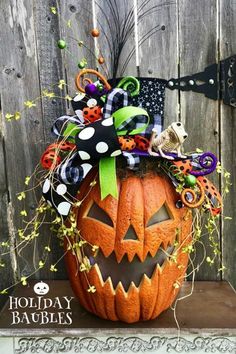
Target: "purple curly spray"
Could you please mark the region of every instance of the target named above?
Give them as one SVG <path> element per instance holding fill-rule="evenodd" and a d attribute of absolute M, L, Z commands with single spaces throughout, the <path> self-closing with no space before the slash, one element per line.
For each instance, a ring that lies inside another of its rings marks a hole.
<path fill-rule="evenodd" d="M 214 154 L 210 152 L 207 152 L 200 155 L 197 167 L 201 169 L 199 170 L 192 171 L 189 173 L 195 176 L 203 176 L 212 173 L 215 169 L 217 165 L 218 160 Z"/>

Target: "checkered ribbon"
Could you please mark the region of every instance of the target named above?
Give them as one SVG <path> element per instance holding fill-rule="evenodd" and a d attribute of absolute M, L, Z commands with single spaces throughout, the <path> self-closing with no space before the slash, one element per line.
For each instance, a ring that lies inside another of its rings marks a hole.
<path fill-rule="evenodd" d="M 115 88 L 108 94 L 106 103 L 105 104 L 103 110 L 103 118 L 105 119 L 111 117 L 114 112 L 118 109 L 129 105 L 128 93 L 124 90 L 119 88 Z"/>
<path fill-rule="evenodd" d="M 76 158 L 77 153 L 74 153 L 71 157 L 71 158 L 59 165 L 59 166 L 56 171 L 59 180 L 66 184 L 75 184 L 79 183 L 85 178 L 84 171 L 81 167 L 82 166 L 73 166 L 73 164 Z M 139 168 L 140 160 L 140 156 L 134 153 L 123 151 L 122 153 L 124 158 L 126 159 L 127 167 L 131 170 L 136 170 Z"/>
<path fill-rule="evenodd" d="M 134 153 L 130 153 L 130 152 L 123 151 L 122 153 L 124 158 L 126 159 L 127 164 L 127 168 L 129 168 L 131 170 L 138 170 L 140 162 L 140 156 Z"/>
<path fill-rule="evenodd" d="M 192 161 L 191 160 L 191 165 L 197 169 L 200 169 L 201 167 L 198 161 L 200 156 L 203 154 L 201 153 L 192 153 L 190 157 Z"/>
<path fill-rule="evenodd" d="M 129 104 L 129 98 L 128 93 L 124 90 L 120 88 L 115 88 L 108 94 L 107 100 L 103 109 L 103 116 L 105 119 L 110 117 L 117 109 L 128 106 Z M 128 119 L 120 126 L 120 130 L 126 130 L 128 134 L 133 130 L 140 128 L 145 125 L 146 121 L 146 116 L 138 116 L 136 117 L 132 117 Z M 163 118 L 160 114 L 156 113 L 151 116 L 150 123 L 146 129 L 140 134 L 148 137 L 152 134 L 152 130 L 154 127 L 159 135 L 163 129 Z"/>
<path fill-rule="evenodd" d="M 149 126 L 140 134 L 148 138 L 151 136 L 152 130 L 154 127 L 159 135 L 163 129 L 164 121 L 164 113 L 165 91 L 167 81 L 159 79 L 153 78 L 137 78 L 140 83 L 140 92 L 138 95 L 129 97 L 129 105 L 142 108 L 146 110 L 150 117 Z M 142 124 L 142 120 L 140 118 L 135 127 L 135 121 L 131 121 L 132 126 L 128 127 L 127 125 L 127 130 L 132 130 L 136 128 Z M 121 79 L 119 79 L 110 81 L 110 85 L 114 86 L 118 85 Z M 145 118 L 142 119 L 145 121 Z"/>
<path fill-rule="evenodd" d="M 129 135 L 130 132 L 138 127 L 140 127 L 145 124 L 146 122 L 146 117 L 144 116 L 139 116 L 137 117 L 132 117 L 128 119 L 122 124 L 120 125 L 119 130 L 125 130 L 127 131 L 127 135 Z M 142 121 L 144 121 L 144 122 L 142 125 Z"/>
<path fill-rule="evenodd" d="M 146 129 L 141 132 L 140 135 L 147 137 L 151 136 L 153 127 L 157 130 L 157 134 L 160 134 L 163 129 L 163 125 L 161 116 L 157 114 L 154 114 L 156 115 L 150 117 L 150 122 Z M 146 122 L 146 117 L 144 116 L 138 116 L 140 117 L 136 117 L 133 119 L 127 119 L 122 126 L 121 125 L 122 130 L 127 130 L 127 135 L 132 130 L 140 128 L 144 126 Z"/>
<path fill-rule="evenodd" d="M 78 152 L 74 152 L 71 157 L 59 165 L 56 171 L 59 180 L 60 180 L 66 184 L 76 184 L 82 181 L 84 177 L 85 177 L 83 168 L 79 165 L 77 166 L 73 166 L 73 164 L 75 164 L 77 153 Z"/>
<path fill-rule="evenodd" d="M 85 127 L 85 125 L 81 118 L 79 118 L 76 116 L 69 116 L 65 115 L 56 119 L 56 120 L 51 128 L 52 132 L 55 136 L 65 138 L 65 135 L 64 137 L 63 133 L 66 129 L 69 123 L 72 123 L 77 128 L 81 128 Z M 68 135 L 66 138 L 69 138 Z"/>
<path fill-rule="evenodd" d="M 163 119 L 159 114 L 155 114 L 152 116 L 150 116 L 150 123 L 146 129 L 141 134 L 148 138 L 151 136 L 152 132 L 153 128 L 154 129 L 157 131 L 157 135 L 158 135 L 162 132 L 163 128 Z M 138 128 L 141 123 L 142 122 L 138 122 L 136 127 Z M 143 125 L 143 122 L 142 123 Z"/>

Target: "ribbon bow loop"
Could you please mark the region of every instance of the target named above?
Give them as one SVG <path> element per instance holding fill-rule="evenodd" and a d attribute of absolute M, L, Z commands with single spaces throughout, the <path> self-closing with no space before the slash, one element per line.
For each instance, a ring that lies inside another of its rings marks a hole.
<path fill-rule="evenodd" d="M 122 154 L 117 136 L 127 134 L 134 135 L 139 133 L 146 129 L 149 123 L 149 114 L 143 109 L 138 107 L 126 106 L 115 111 L 111 117 L 93 122 L 76 132 L 75 139 L 76 147 L 77 151 L 69 158 L 59 165 L 56 171 L 57 180 L 62 181 L 68 186 L 78 186 L 86 176 L 93 166 L 99 163 L 99 174 L 101 194 L 102 199 L 109 195 L 111 195 L 116 198 L 118 194 L 116 176 L 116 157 Z M 68 200 L 76 197 L 76 192 L 72 192 L 69 198 L 66 194 L 60 195 L 62 201 L 59 205 L 65 205 L 66 199 L 66 211 L 63 211 L 63 215 L 68 215 L 70 209 L 68 206 Z M 51 192 L 44 193 L 46 200 L 52 201 L 52 198 L 47 198 Z M 55 195 L 55 191 L 51 194 Z M 145 117 L 146 121 L 142 119 Z"/>
<path fill-rule="evenodd" d="M 78 156 L 82 161 L 86 161 L 90 160 L 95 162 L 99 161 L 102 157 L 112 157 L 120 155 L 123 152 L 121 152 L 115 128 L 112 117 L 104 120 L 100 120 L 90 124 L 84 128 L 76 135 L 75 140 L 77 148 Z"/>

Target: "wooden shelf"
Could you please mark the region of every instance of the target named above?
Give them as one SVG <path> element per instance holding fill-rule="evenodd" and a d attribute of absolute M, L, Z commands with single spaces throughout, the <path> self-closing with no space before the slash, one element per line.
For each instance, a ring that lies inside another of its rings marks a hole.
<path fill-rule="evenodd" d="M 127 335 L 134 334 L 177 334 L 177 328 L 174 319 L 174 315 L 171 309 L 167 310 L 156 319 L 148 322 L 141 322 L 130 325 L 119 322 L 113 322 L 101 319 L 89 313 L 81 307 L 77 299 L 72 299 L 72 317 L 73 321 L 71 325 L 67 326 L 52 324 L 41 326 L 21 324 L 15 325 L 11 325 L 12 319 L 11 311 L 9 309 L 9 299 L 6 303 L 0 315 L 0 336 L 22 336 L 26 335 L 35 336 L 49 335 L 64 336 L 68 335 L 73 336 L 102 335 L 123 334 Z M 193 295 L 178 302 L 177 311 L 177 316 L 182 334 L 213 334 L 219 336 L 236 336 L 236 294 L 227 282 L 209 282 L 200 281 L 195 283 Z M 50 290 L 46 297 L 50 298 L 68 296 L 73 296 L 73 294 L 68 281 L 60 281 L 45 281 L 49 284 Z M 32 281 L 28 286 L 17 286 L 12 296 L 19 297 L 36 297 L 33 291 L 33 285 L 36 283 Z M 180 297 L 189 294 L 191 289 L 191 283 L 185 282 L 180 293 Z"/>

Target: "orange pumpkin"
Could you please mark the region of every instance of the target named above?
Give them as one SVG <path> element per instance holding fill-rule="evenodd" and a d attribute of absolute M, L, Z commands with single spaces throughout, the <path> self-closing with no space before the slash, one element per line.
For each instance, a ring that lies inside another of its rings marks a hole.
<path fill-rule="evenodd" d="M 185 247 L 191 244 L 191 229 L 192 219 L 190 210 L 185 207 L 178 209 L 175 204 L 180 198 L 167 177 L 150 172 L 141 178 L 132 173 L 122 180 L 118 178 L 118 200 L 110 196 L 101 201 L 99 182 L 94 187 L 76 212 L 77 216 L 77 226 L 83 238 L 91 244 L 99 246 L 98 254 L 94 257 L 86 246 L 84 251 L 93 267 L 87 272 L 79 272 L 78 267 L 78 260 L 72 251 L 67 252 L 66 262 L 72 287 L 83 306 L 89 311 L 103 318 L 115 321 L 119 320 L 130 323 L 142 320 L 148 320 L 156 318 L 159 314 L 170 306 L 176 297 L 180 286 L 183 280 L 188 261 L 188 254 Z M 83 184 L 78 195 L 81 200 L 86 194 L 93 177 L 90 173 Z M 88 282 L 96 287 L 96 293 L 87 292 Z M 77 240 L 74 236 L 72 243 Z"/>

